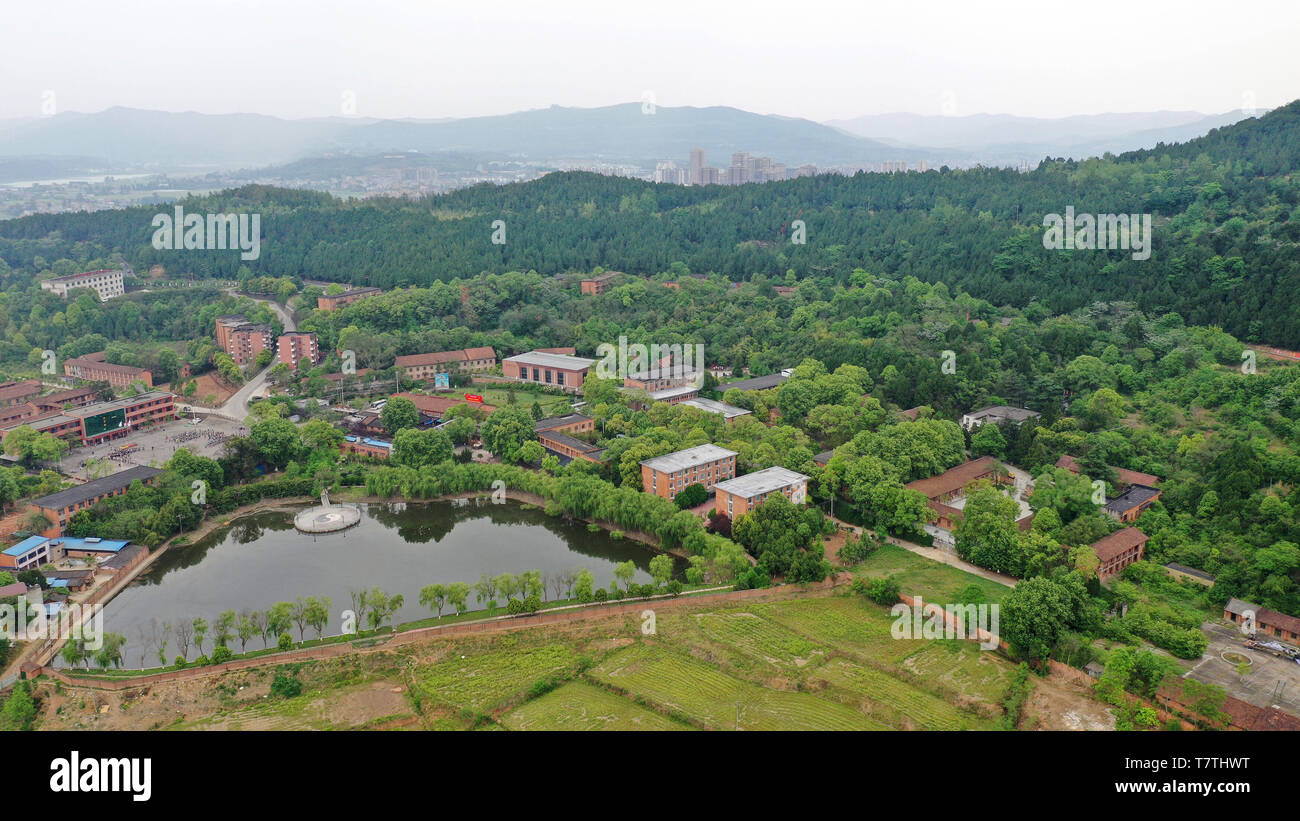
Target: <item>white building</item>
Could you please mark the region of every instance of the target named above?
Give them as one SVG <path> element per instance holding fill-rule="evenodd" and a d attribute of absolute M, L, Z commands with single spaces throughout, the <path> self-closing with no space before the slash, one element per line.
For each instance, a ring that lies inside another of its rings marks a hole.
<path fill-rule="evenodd" d="M 101 302 L 124 294 L 124 285 L 123 272 L 119 269 L 103 269 L 84 273 L 52 278 L 41 282 L 41 288 L 65 298 L 69 290 L 77 288 L 91 288 L 99 295 Z"/>

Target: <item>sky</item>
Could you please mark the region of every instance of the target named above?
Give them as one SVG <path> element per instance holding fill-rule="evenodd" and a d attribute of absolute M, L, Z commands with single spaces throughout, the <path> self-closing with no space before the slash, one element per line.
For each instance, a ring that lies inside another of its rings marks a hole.
<path fill-rule="evenodd" d="M 659 106 L 731 106 L 755 112 L 825 120 L 899 111 L 937 115 L 1000 113 L 1045 117 L 1112 112 L 1192 110 L 1210 113 L 1280 106 L 1300 96 L 1300 9 L 1296 0 L 1240 0 L 1228 5 L 1200 0 L 1095 0 L 1089 3 L 919 0 L 886 4 L 871 0 L 587 2 L 583 0 L 469 0 L 453 4 L 438 0 L 211 0 L 199 4 L 159 0 L 8 0 L 0 19 L 0 119 L 119 106 L 210 113 L 249 112 L 292 118 L 335 116 L 441 118 L 498 114 L 553 105 L 590 107 L 650 99 Z"/>

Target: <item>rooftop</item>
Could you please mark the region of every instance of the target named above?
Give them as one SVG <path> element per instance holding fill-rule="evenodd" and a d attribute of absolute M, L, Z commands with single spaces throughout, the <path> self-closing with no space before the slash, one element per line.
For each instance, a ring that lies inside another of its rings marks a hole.
<path fill-rule="evenodd" d="M 719 385 L 718 390 L 725 391 L 733 388 L 744 391 L 764 390 L 778 386 L 789 379 L 787 375 L 780 373 L 771 374 Z"/>
<path fill-rule="evenodd" d="M 743 415 L 751 414 L 751 411 L 723 402 L 701 397 L 696 397 L 691 399 L 683 400 L 679 405 L 685 405 L 705 411 L 722 415 L 728 420 Z"/>
<path fill-rule="evenodd" d="M 680 396 L 691 396 L 697 394 L 700 388 L 688 385 L 679 387 L 667 388 L 650 392 L 648 395 L 652 401 L 665 401 Z"/>
<path fill-rule="evenodd" d="M 1021 422 L 1031 418 L 1037 418 L 1042 415 L 1038 412 L 1023 408 L 1004 405 L 988 407 L 968 413 L 967 416 L 973 419 L 1006 419 Z"/>
<path fill-rule="evenodd" d="M 702 464 L 730 457 L 736 457 L 737 453 L 712 444 L 706 444 L 682 450 L 645 460 L 640 463 L 662 472 L 673 473 Z"/>
<path fill-rule="evenodd" d="M 535 431 L 543 431 L 561 427 L 565 427 L 584 422 L 589 421 L 593 418 L 579 413 L 572 413 L 565 415 L 545 418 L 535 422 Z"/>
<path fill-rule="evenodd" d="M 997 461 L 991 456 L 984 456 L 956 466 L 941 474 L 907 483 L 906 488 L 919 491 L 932 500 L 959 490 L 993 470 Z"/>
<path fill-rule="evenodd" d="M 1155 488 L 1139 484 L 1129 485 L 1120 495 L 1109 500 L 1105 506 L 1106 510 L 1117 514 L 1128 511 L 1160 495 L 1160 491 Z"/>
<path fill-rule="evenodd" d="M 507 358 L 503 361 L 542 367 L 569 370 L 581 370 L 590 368 L 597 360 L 563 354 L 548 353 L 537 351 L 532 351 Z"/>
<path fill-rule="evenodd" d="M 794 484 L 807 481 L 809 477 L 782 467 L 771 467 L 766 469 L 744 475 L 716 484 L 715 491 L 720 490 L 745 498 L 752 498 L 758 495 L 778 490 Z"/>
<path fill-rule="evenodd" d="M 31 504 L 48 509 L 62 509 L 127 487 L 136 480 L 146 481 L 160 474 L 161 470 L 146 466 L 136 466 L 111 475 L 104 477 L 45 496 L 32 500 Z"/>
<path fill-rule="evenodd" d="M 1091 546 L 1102 563 L 1112 560 L 1131 549 L 1147 542 L 1149 537 L 1138 528 L 1128 527 L 1117 531 L 1094 542 Z"/>

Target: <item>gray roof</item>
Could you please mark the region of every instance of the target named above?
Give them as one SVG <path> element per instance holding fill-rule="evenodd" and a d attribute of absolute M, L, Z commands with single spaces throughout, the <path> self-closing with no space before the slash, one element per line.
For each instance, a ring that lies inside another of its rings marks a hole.
<path fill-rule="evenodd" d="M 1180 564 L 1171 562 L 1164 565 L 1166 568 L 1207 580 L 1208 581 L 1214 581 L 1215 577 L 1203 571 Z"/>
<path fill-rule="evenodd" d="M 685 400 L 677 404 L 690 406 L 704 411 L 722 415 L 728 419 L 752 413 L 751 411 L 723 402 L 701 397 L 696 397 L 691 399 Z"/>
<path fill-rule="evenodd" d="M 729 457 L 735 457 L 737 453 L 712 444 L 705 444 L 698 446 L 678 451 L 661 456 L 641 461 L 641 465 L 646 465 L 656 470 L 672 473 L 698 465 Z"/>
<path fill-rule="evenodd" d="M 1041 413 L 1027 409 L 1003 405 L 986 407 L 966 414 L 973 419 L 1007 419 L 1017 421 L 1023 421 L 1027 419 L 1040 417 Z"/>
<path fill-rule="evenodd" d="M 562 354 L 557 354 L 532 351 L 507 358 L 502 361 L 513 362 L 532 366 L 573 370 L 579 370 L 591 367 L 597 360 Z"/>
<path fill-rule="evenodd" d="M 1117 513 L 1122 513 L 1159 495 L 1160 491 L 1145 485 L 1132 484 L 1119 495 L 1109 500 L 1105 506 L 1105 510 Z"/>
<path fill-rule="evenodd" d="M 1225 606 L 1225 610 L 1236 615 L 1240 615 L 1248 611 L 1253 612 L 1257 612 L 1260 610 L 1259 606 L 1246 601 L 1231 597 Z"/>
<path fill-rule="evenodd" d="M 697 394 L 699 390 L 697 386 L 686 386 L 667 388 L 651 392 L 647 395 L 654 401 L 664 401 L 679 396 Z"/>
<path fill-rule="evenodd" d="M 130 544 L 124 548 L 105 560 L 99 563 L 98 567 L 102 569 L 111 570 L 117 570 L 129 564 L 138 554 L 146 549 L 143 545 L 134 544 Z"/>
<path fill-rule="evenodd" d="M 61 509 L 93 499 L 99 496 L 126 488 L 135 480 L 147 481 L 163 472 L 156 468 L 145 466 L 136 466 L 120 472 L 32 500 L 31 504 L 50 509 Z"/>
<path fill-rule="evenodd" d="M 535 423 L 535 431 L 549 430 L 553 428 L 569 425 L 590 420 L 592 418 L 583 414 L 577 413 L 573 413 L 565 415 L 550 417 L 539 420 Z"/>
<path fill-rule="evenodd" d="M 834 450 L 832 449 L 816 454 L 813 458 L 814 462 L 823 466 L 827 465 L 834 455 Z"/>
<path fill-rule="evenodd" d="M 93 403 L 88 405 L 66 409 L 62 412 L 64 416 L 83 418 L 114 410 L 137 406 L 146 402 L 167 397 L 175 397 L 169 392 L 156 390 L 134 395 L 136 396 L 105 402 Z"/>
<path fill-rule="evenodd" d="M 769 389 L 781 384 L 789 379 L 786 375 L 779 373 L 772 374 L 724 384 L 718 386 L 718 390 L 724 391 L 734 388 L 744 391 L 749 391 Z"/>
<path fill-rule="evenodd" d="M 772 467 L 721 482 L 715 485 L 715 491 L 722 490 L 737 496 L 748 498 L 767 493 L 801 482 L 806 482 L 809 477 L 782 467 Z"/>

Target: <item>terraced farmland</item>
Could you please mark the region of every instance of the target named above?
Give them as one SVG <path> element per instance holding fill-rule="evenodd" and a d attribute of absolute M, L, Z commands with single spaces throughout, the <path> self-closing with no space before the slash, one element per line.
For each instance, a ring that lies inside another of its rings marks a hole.
<path fill-rule="evenodd" d="M 712 640 L 734 647 L 746 654 L 776 667 L 802 668 L 811 663 L 819 662 L 825 658 L 826 649 L 821 645 L 751 612 L 741 611 L 728 611 L 696 614 L 695 618 L 703 633 Z"/>
<path fill-rule="evenodd" d="M 550 644 L 532 647 L 515 647 L 511 641 L 502 641 L 490 651 L 468 654 L 463 658 L 456 654 L 451 658 L 418 669 L 414 675 L 413 687 L 421 696 L 446 706 L 479 710 L 491 707 L 511 697 L 524 693 L 534 684 L 551 676 L 565 673 L 573 667 L 578 654 L 570 645 Z"/>
<path fill-rule="evenodd" d="M 503 726 L 515 730 L 682 730 L 690 727 L 640 705 L 629 699 L 588 683 L 576 680 L 523 705 L 502 717 L 500 721 Z"/>
<path fill-rule="evenodd" d="M 720 729 L 776 730 L 810 729 L 834 730 L 855 729 L 888 729 L 884 725 L 847 706 L 811 694 L 773 690 L 730 676 L 670 648 L 644 643 L 629 647 L 614 654 L 589 673 L 595 678 L 634 696 L 642 698 L 706 727 Z"/>

